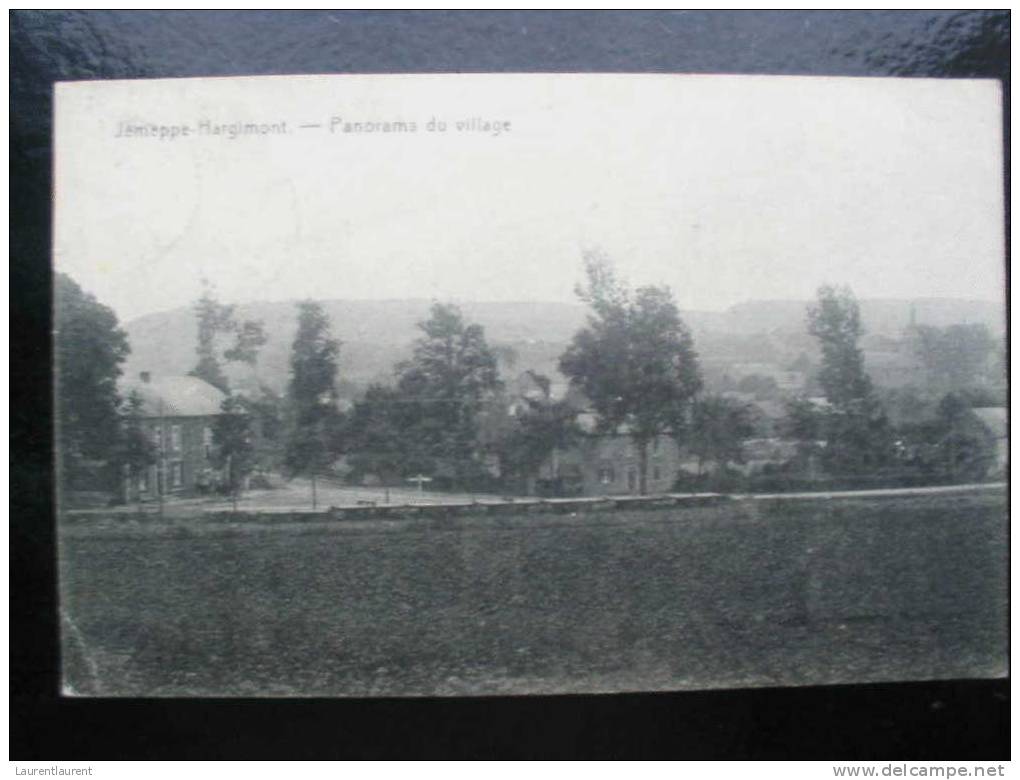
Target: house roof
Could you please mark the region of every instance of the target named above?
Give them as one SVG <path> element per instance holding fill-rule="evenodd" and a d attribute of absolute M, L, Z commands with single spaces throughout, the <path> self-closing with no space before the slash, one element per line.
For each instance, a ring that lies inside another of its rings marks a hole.
<path fill-rule="evenodd" d="M 214 416 L 221 413 L 221 405 L 226 397 L 220 390 L 201 379 L 189 376 L 161 376 L 151 378 L 148 382 L 140 380 L 126 383 L 121 390 L 126 398 L 129 393 L 137 392 L 142 401 L 141 414 L 145 417 L 173 417 Z"/>
<path fill-rule="evenodd" d="M 971 410 L 975 416 L 979 419 L 992 434 L 998 438 L 1006 438 L 1007 434 L 1007 411 L 1005 407 L 978 407 Z"/>
<path fill-rule="evenodd" d="M 511 395 L 538 400 L 544 399 L 546 394 L 542 386 L 536 379 L 536 372 L 529 370 L 523 372 L 508 382 L 507 389 Z M 550 400 L 558 401 L 566 398 L 571 387 L 567 382 L 546 377 L 550 380 L 548 396 Z"/>

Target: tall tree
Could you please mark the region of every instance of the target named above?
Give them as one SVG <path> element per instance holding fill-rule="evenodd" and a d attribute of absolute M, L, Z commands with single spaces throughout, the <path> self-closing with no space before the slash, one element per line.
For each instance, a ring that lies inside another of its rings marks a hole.
<path fill-rule="evenodd" d="M 371 474 L 387 483 L 395 479 L 406 477 L 430 469 L 429 463 L 422 453 L 420 444 L 411 433 L 413 420 L 398 390 L 375 383 L 367 389 L 363 397 L 356 402 L 348 417 L 344 430 L 344 449 L 348 453 L 353 474 L 359 477 Z"/>
<path fill-rule="evenodd" d="M 996 343 L 986 326 L 982 324 L 958 324 L 943 328 L 923 325 L 914 327 L 915 350 L 925 370 L 929 388 L 957 392 L 981 383 L 989 371 Z"/>
<path fill-rule="evenodd" d="M 261 383 L 253 391 L 235 394 L 250 417 L 250 424 L 255 450 L 254 458 L 256 468 L 270 471 L 279 470 L 283 456 L 284 438 L 286 433 L 284 423 L 285 401 L 277 392 Z"/>
<path fill-rule="evenodd" d="M 196 366 L 191 372 L 192 376 L 200 378 L 224 392 L 229 392 L 229 383 L 221 368 L 217 347 L 217 335 L 232 330 L 233 324 L 233 307 L 222 304 L 217 300 L 210 284 L 203 279 L 203 294 L 194 304 L 197 321 Z"/>
<path fill-rule="evenodd" d="M 340 420 L 337 405 L 336 381 L 340 343 L 332 337 L 329 319 L 320 304 L 310 301 L 304 301 L 298 304 L 298 327 L 291 354 L 291 375 L 289 387 L 289 402 L 291 417 L 291 426 L 285 458 L 285 463 L 291 473 L 306 475 L 311 479 L 313 509 L 317 506 L 316 478 L 331 463 L 338 449 L 337 437 Z"/>
<path fill-rule="evenodd" d="M 798 457 L 808 468 L 820 452 L 819 442 L 825 437 L 824 427 L 825 413 L 808 399 L 802 397 L 790 399 L 785 402 L 785 414 L 779 424 L 779 431 L 782 436 L 797 442 Z"/>
<path fill-rule="evenodd" d="M 215 446 L 215 464 L 225 471 L 228 488 L 235 508 L 246 478 L 254 468 L 256 451 L 252 426 L 252 416 L 243 399 L 235 396 L 227 396 L 221 406 L 221 412 L 216 419 L 213 429 L 213 439 Z"/>
<path fill-rule="evenodd" d="M 864 368 L 863 355 L 858 343 L 863 333 L 858 302 L 848 287 L 823 286 L 819 289 L 816 303 L 808 308 L 808 332 L 818 340 L 823 360 L 817 377 L 828 402 L 839 408 L 845 408 L 861 399 L 869 397 L 873 391 L 871 381 Z"/>
<path fill-rule="evenodd" d="M 234 343 L 224 351 L 224 358 L 229 362 L 237 362 L 244 363 L 253 367 L 257 361 L 258 351 L 266 342 L 266 337 L 263 322 L 255 320 L 247 320 L 235 323 L 234 334 Z"/>
<path fill-rule="evenodd" d="M 127 478 L 129 485 L 136 485 L 143 472 L 157 461 L 157 448 L 151 437 L 146 434 L 142 426 L 142 417 L 143 399 L 137 390 L 132 390 L 121 404 L 121 426 L 112 460 L 119 477 Z M 130 500 L 130 488 L 125 492 L 124 501 Z"/>
<path fill-rule="evenodd" d="M 235 317 L 233 306 L 220 303 L 211 284 L 203 278 L 203 293 L 194 305 L 197 321 L 196 365 L 191 375 L 202 379 L 229 394 L 229 382 L 222 368 L 222 362 L 240 362 L 253 366 L 257 359 L 258 350 L 266 341 L 263 323 L 256 320 L 239 322 Z M 233 344 L 221 352 L 220 343 L 224 337 L 234 336 Z"/>
<path fill-rule="evenodd" d="M 724 396 L 712 395 L 699 398 L 694 404 L 691 427 L 691 449 L 698 458 L 699 476 L 704 463 L 713 463 L 719 470 L 731 462 L 743 462 L 743 442 L 754 434 L 753 412 L 751 406 Z"/>
<path fill-rule="evenodd" d="M 609 261 L 602 254 L 588 252 L 585 257 L 586 285 L 577 287 L 577 295 L 592 309 L 586 327 L 576 333 L 568 349 L 560 358 L 560 369 L 591 402 L 601 433 L 628 433 L 636 446 L 639 462 L 639 488 L 642 495 L 647 489 L 647 447 L 655 437 L 666 433 L 680 437 L 686 428 L 691 401 L 703 384 L 691 334 L 681 318 L 671 293 L 667 287 L 645 286 L 633 292 L 617 277 Z"/>
<path fill-rule="evenodd" d="M 824 416 L 826 445 L 823 456 L 830 471 L 839 474 L 859 473 L 884 465 L 891 456 L 891 432 L 888 420 L 874 392 L 870 378 L 864 368 L 863 354 L 858 343 L 863 333 L 858 304 L 852 292 L 846 287 L 823 286 L 819 289 L 816 303 L 808 308 L 808 332 L 818 340 L 821 350 L 821 364 L 818 381 L 830 405 Z"/>
<path fill-rule="evenodd" d="M 460 310 L 454 305 L 437 303 L 432 306 L 429 319 L 419 324 L 422 335 L 414 344 L 412 358 L 398 366 L 397 392 L 407 407 L 408 434 L 431 462 L 431 468 L 450 473 L 457 482 L 464 483 L 478 476 L 482 470 L 478 443 L 479 415 L 486 399 L 501 387 L 496 356 L 486 342 L 484 330 L 480 325 L 465 322 Z"/>
<path fill-rule="evenodd" d="M 535 493 L 535 482 L 541 467 L 555 450 L 568 448 L 579 439 L 580 429 L 576 421 L 578 410 L 566 400 L 556 400 L 552 397 L 550 380 L 544 375 L 529 370 L 530 375 L 542 393 L 537 397 L 524 397 L 523 403 L 498 445 L 508 470 L 524 480 L 527 494 Z"/>
<path fill-rule="evenodd" d="M 989 431 L 984 427 L 961 397 L 949 392 L 940 402 L 937 409 L 934 426 L 940 463 L 942 469 L 951 482 L 979 480 L 985 477 L 994 461 L 994 444 Z"/>
<path fill-rule="evenodd" d="M 100 303 L 66 274 L 57 273 L 54 282 L 54 355 L 56 382 L 55 412 L 58 473 L 60 488 L 67 490 L 81 471 L 86 461 L 107 460 L 117 440 L 120 423 L 117 381 L 122 372 L 121 365 L 130 351 L 126 334 L 120 327 L 116 316 L 110 308 Z"/>

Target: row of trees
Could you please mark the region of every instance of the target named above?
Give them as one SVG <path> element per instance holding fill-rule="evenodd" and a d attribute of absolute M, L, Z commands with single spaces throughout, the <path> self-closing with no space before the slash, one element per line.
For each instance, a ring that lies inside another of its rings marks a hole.
<path fill-rule="evenodd" d="M 893 425 L 865 369 L 860 343 L 863 332 L 858 303 L 849 289 L 826 286 L 819 289 L 817 301 L 808 309 L 807 330 L 818 342 L 822 356 L 816 378 L 825 403 L 803 397 L 788 400 L 779 433 L 800 443 L 797 460 L 787 466 L 787 473 L 849 483 L 867 476 L 871 481 L 925 483 L 983 478 L 994 460 L 994 446 L 988 433 L 970 411 L 964 392 L 945 392 L 931 414 L 916 422 Z M 984 326 L 961 325 L 943 329 L 927 326 L 912 327 L 928 377 L 929 393 L 968 385 L 958 371 L 945 369 L 944 363 L 952 357 L 974 375 L 992 347 Z M 965 357 L 958 352 L 960 345 L 974 347 Z"/>
<path fill-rule="evenodd" d="M 293 346 L 289 406 L 292 417 L 285 464 L 292 473 L 316 474 L 344 454 L 355 476 L 372 474 L 387 482 L 426 473 L 453 488 L 468 489 L 491 480 L 489 465 L 496 460 L 502 473 L 533 492 L 536 474 L 554 449 L 568 447 L 580 438 L 577 403 L 553 398 L 548 377 L 530 374 L 540 393 L 531 395 L 509 416 L 496 350 L 487 343 L 481 326 L 465 322 L 456 306 L 435 303 L 408 360 L 397 366 L 394 385 L 373 384 L 346 416 L 337 412 L 335 386 L 340 345 L 330 334 L 328 319 L 315 303 L 300 304 L 298 333 Z M 717 471 L 742 460 L 744 441 L 756 433 L 756 409 L 729 397 L 705 394 L 694 342 L 667 287 L 647 286 L 632 290 L 600 253 L 585 255 L 585 280 L 576 293 L 590 308 L 588 320 L 560 358 L 559 367 L 594 418 L 595 435 L 628 435 L 637 455 L 639 492 L 647 492 L 648 448 L 657 437 L 668 436 L 697 457 L 699 474 L 705 465 Z M 946 395 L 933 418 L 918 426 L 897 428 L 890 421 L 866 371 L 860 343 L 863 333 L 858 303 L 849 289 L 825 286 L 808 312 L 807 329 L 820 346 L 820 369 L 815 380 L 825 400 L 790 399 L 779 433 L 800 443 L 798 457 L 788 468 L 840 479 L 914 471 L 920 479 L 977 477 L 988 467 L 989 446 L 960 397 Z"/>
<path fill-rule="evenodd" d="M 538 470 L 554 449 L 567 447 L 581 435 L 576 418 L 581 410 L 566 399 L 553 399 L 548 378 L 534 373 L 530 376 L 541 391 L 526 398 L 513 415 L 508 414 L 496 356 L 486 342 L 481 326 L 465 323 L 455 307 L 437 304 L 424 324 L 410 360 L 399 365 L 394 386 L 373 385 L 352 410 L 344 441 L 355 471 L 389 478 L 417 473 L 438 475 L 462 488 L 487 480 L 487 463 L 498 458 L 501 472 L 532 487 Z M 633 291 L 615 275 L 607 258 L 590 252 L 585 259 L 585 282 L 576 292 L 591 310 L 587 325 L 577 333 L 558 363 L 561 371 L 586 400 L 595 419 L 596 434 L 627 433 L 638 452 L 640 491 L 646 491 L 649 442 L 664 434 L 681 436 L 688 428 L 692 403 L 702 384 L 692 339 L 667 288 L 648 286 Z"/>
<path fill-rule="evenodd" d="M 354 408 L 349 443 L 357 469 L 382 474 L 450 471 L 463 483 L 479 477 L 486 456 L 498 456 L 502 469 L 529 482 L 553 449 L 568 446 L 578 438 L 577 409 L 567 399 L 552 399 L 548 377 L 531 374 L 541 393 L 527 398 L 512 419 L 507 418 L 496 359 L 479 326 L 466 324 L 454 307 L 436 305 L 410 360 L 399 366 L 395 387 L 374 386 Z M 641 490 L 646 484 L 648 444 L 663 433 L 677 434 L 686 427 L 691 402 L 702 384 L 692 339 L 667 288 L 647 287 L 632 291 L 616 277 L 608 261 L 592 253 L 585 258 L 586 282 L 577 293 L 592 308 L 588 323 L 575 337 L 560 361 L 561 371 L 590 404 L 598 433 L 627 432 L 639 452 Z"/>
<path fill-rule="evenodd" d="M 943 395 L 949 393 L 962 394 L 973 386 L 975 379 L 989 372 L 998 377 L 1005 377 L 1005 354 L 1004 345 L 998 345 L 985 325 L 974 323 L 961 323 L 942 328 L 929 325 L 915 325 L 911 329 L 915 353 L 924 371 L 925 383 L 930 390 Z"/>
<path fill-rule="evenodd" d="M 235 494 L 259 463 L 310 477 L 314 504 L 317 480 L 344 456 L 355 478 L 370 474 L 388 482 L 425 474 L 462 491 L 491 481 L 494 461 L 503 475 L 532 490 L 540 467 L 554 449 L 568 447 L 580 438 L 578 403 L 553 397 L 549 378 L 531 373 L 536 388 L 510 415 L 499 367 L 512 357 L 487 344 L 482 327 L 465 321 L 455 305 L 434 304 L 408 359 L 396 366 L 393 384 L 373 384 L 345 415 L 339 410 L 336 390 L 342 349 L 321 306 L 311 301 L 300 302 L 287 395 L 281 399 L 266 387 L 233 394 L 223 366 L 234 362 L 254 366 L 266 336 L 261 321 L 240 321 L 207 284 L 194 308 L 198 325 L 194 374 L 229 394 L 214 429 L 217 463 L 225 473 L 225 488 Z M 648 446 L 660 436 L 670 436 L 713 472 L 742 459 L 742 443 L 755 432 L 754 408 L 727 397 L 705 394 L 694 341 L 667 287 L 628 287 L 601 253 L 587 253 L 578 297 L 589 306 L 589 317 L 560 358 L 558 367 L 593 418 L 595 434 L 629 436 L 637 453 L 639 491 L 647 492 Z M 863 333 L 858 304 L 848 289 L 823 286 L 808 313 L 807 328 L 819 345 L 820 365 L 816 380 L 825 400 L 789 399 L 780 434 L 799 443 L 799 456 L 790 468 L 842 476 L 874 473 L 907 463 L 928 474 L 973 475 L 987 456 L 961 398 L 948 394 L 933 418 L 904 429 L 893 427 L 865 370 L 860 340 Z M 107 461 L 138 470 L 152 463 L 156 455 L 140 429 L 138 398 L 117 396 L 116 381 L 129 346 L 115 316 L 67 277 L 58 275 L 56 287 L 59 458 L 63 479 L 72 481 L 84 463 Z M 919 330 L 930 343 L 931 362 L 946 351 L 936 344 L 941 332 Z"/>
<path fill-rule="evenodd" d="M 286 434 L 280 444 L 286 471 L 311 477 L 314 504 L 316 479 L 343 455 L 355 476 L 372 474 L 387 482 L 425 474 L 448 486 L 466 490 L 492 482 L 495 461 L 503 475 L 533 488 L 538 469 L 555 448 L 567 447 L 581 436 L 576 417 L 581 410 L 566 399 L 553 399 L 549 378 L 531 374 L 541 393 L 527 397 L 511 416 L 500 375 L 498 351 L 488 344 L 481 326 L 466 322 L 456 306 L 436 303 L 423 323 L 409 359 L 397 365 L 393 385 L 372 384 L 346 415 L 338 412 L 336 388 L 341 344 L 332 336 L 328 319 L 319 305 L 309 301 L 299 304 L 297 333 L 292 347 L 291 377 L 282 413 Z M 560 361 L 560 369 L 589 403 L 597 434 L 628 434 L 638 451 L 640 491 L 647 490 L 647 446 L 660 435 L 683 437 L 711 418 L 712 404 L 703 405 L 704 415 L 691 415 L 702 382 L 692 338 L 667 288 L 650 286 L 632 290 L 616 276 L 605 257 L 592 253 L 585 256 L 585 282 L 576 292 L 592 309 L 586 326 L 578 332 Z M 231 309 L 220 305 L 208 289 L 196 305 L 199 326 L 197 375 L 228 390 L 218 355 L 229 360 L 233 354 L 252 362 L 263 337 L 260 323 L 235 324 Z M 236 470 L 252 466 L 253 433 L 241 420 L 257 421 L 266 414 L 249 398 L 232 396 L 216 429 L 217 450 Z M 733 442 L 706 428 L 699 440 L 708 458 L 720 459 Z M 216 337 L 231 334 L 240 342 L 248 334 L 247 350 L 216 351 Z"/>

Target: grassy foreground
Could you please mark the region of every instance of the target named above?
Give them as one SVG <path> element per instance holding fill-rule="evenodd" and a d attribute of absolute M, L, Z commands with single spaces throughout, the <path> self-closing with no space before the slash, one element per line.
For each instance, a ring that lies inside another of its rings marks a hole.
<path fill-rule="evenodd" d="M 86 695 L 427 695 L 675 689 L 998 676 L 1007 673 L 1007 508 L 1004 494 L 973 495 L 804 501 L 742 501 L 718 507 L 613 512 L 587 516 L 473 517 L 279 525 L 187 523 L 151 527 L 113 523 L 63 525 L 59 539 L 65 692 Z"/>

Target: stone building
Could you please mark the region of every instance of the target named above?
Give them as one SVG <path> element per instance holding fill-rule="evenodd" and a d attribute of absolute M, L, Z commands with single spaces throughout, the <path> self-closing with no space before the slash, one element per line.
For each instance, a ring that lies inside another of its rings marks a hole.
<path fill-rule="evenodd" d="M 577 444 L 567 449 L 554 451 L 541 468 L 538 481 L 539 492 L 554 495 L 604 496 L 609 495 L 636 495 L 640 493 L 640 476 L 639 453 L 631 437 L 624 432 L 612 434 L 595 433 L 591 413 L 581 413 L 578 420 L 584 432 Z M 646 493 L 650 494 L 670 492 L 680 470 L 682 454 L 675 438 L 661 434 L 647 445 Z"/>
<path fill-rule="evenodd" d="M 218 478 L 218 471 L 214 468 L 213 433 L 216 418 L 220 413 L 225 394 L 205 381 L 192 376 L 170 376 L 154 377 L 143 371 L 138 381 L 127 384 L 122 391 L 125 395 L 136 394 L 141 403 L 140 414 L 142 430 L 155 445 L 156 462 L 132 479 L 125 479 L 124 496 L 126 501 L 154 500 L 163 495 L 185 496 L 203 492 L 211 488 Z"/>

